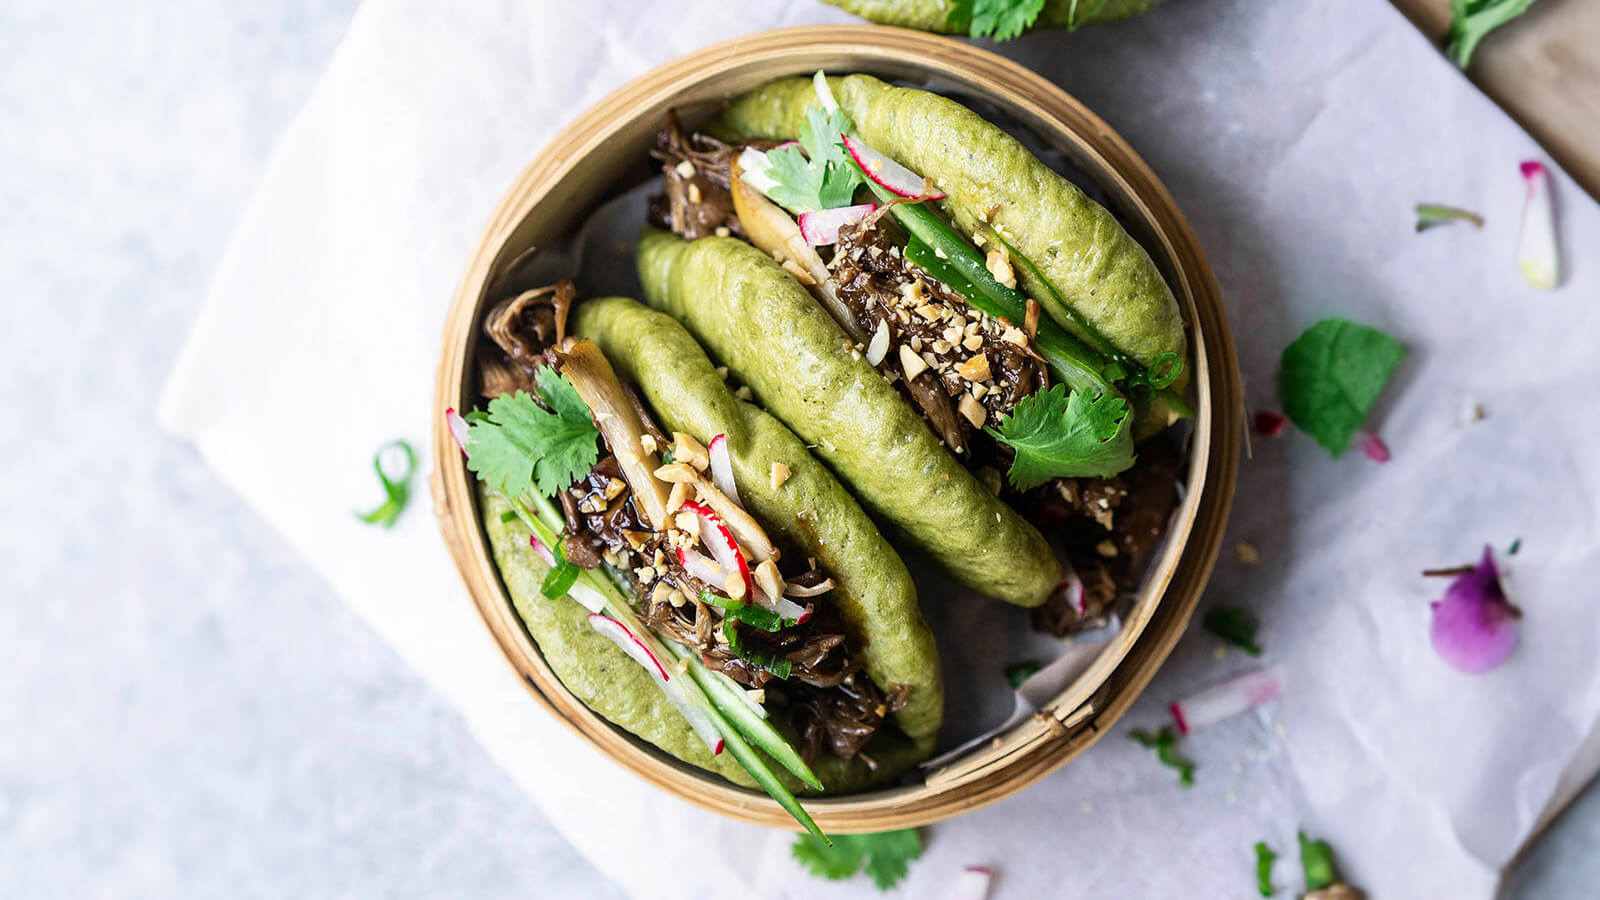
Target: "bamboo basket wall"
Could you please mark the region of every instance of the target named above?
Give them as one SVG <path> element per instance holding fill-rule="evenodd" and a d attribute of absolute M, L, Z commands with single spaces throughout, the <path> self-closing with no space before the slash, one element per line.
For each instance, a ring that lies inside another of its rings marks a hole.
<path fill-rule="evenodd" d="M 1043 778 L 1091 746 L 1133 703 L 1182 634 L 1216 560 L 1233 494 L 1244 418 L 1237 362 L 1214 278 L 1186 221 L 1155 174 L 1107 124 L 1062 90 L 1020 66 L 962 42 L 900 29 L 852 26 L 784 29 L 713 46 L 654 70 L 602 100 L 559 133 L 512 185 L 485 230 L 448 314 L 437 378 L 431 487 L 443 535 L 479 612 L 536 703 L 636 774 L 698 805 L 754 824 L 794 827 L 777 803 L 669 758 L 594 714 L 561 685 L 523 628 L 495 569 L 479 519 L 473 480 L 449 434 L 442 410 L 472 405 L 474 347 L 488 286 L 501 269 L 531 245 L 545 245 L 571 231 L 628 172 L 637 172 L 668 108 L 705 108 L 774 78 L 825 69 L 936 83 L 990 101 L 1059 149 L 1100 187 L 1112 208 L 1151 253 L 1170 281 L 1189 326 L 1198 406 L 1184 497 L 1167 542 L 1120 633 L 1088 671 L 1037 714 L 978 751 L 927 775 L 921 783 L 805 803 L 820 825 L 833 833 L 866 832 L 927 824 L 997 801 Z"/>

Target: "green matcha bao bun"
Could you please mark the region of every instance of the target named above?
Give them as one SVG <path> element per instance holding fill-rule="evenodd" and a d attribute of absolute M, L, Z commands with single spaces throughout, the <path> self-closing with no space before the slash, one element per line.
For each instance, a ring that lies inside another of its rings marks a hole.
<path fill-rule="evenodd" d="M 877 23 L 945 33 L 967 33 L 971 24 L 970 3 L 966 15 L 961 15 L 956 0 L 824 0 L 829 4 L 861 17 Z M 1046 0 L 1034 27 L 1055 27 L 1073 29 L 1086 25 L 1114 22 L 1142 14 L 1157 6 L 1161 0 Z"/>
<path fill-rule="evenodd" d="M 934 639 L 921 616 L 909 571 L 857 504 L 793 434 L 770 415 L 734 397 L 694 339 L 671 318 L 622 297 L 579 302 L 570 315 L 573 332 L 590 341 L 568 346 L 574 354 L 594 346 L 621 378 L 636 387 L 651 417 L 668 432 L 682 432 L 705 444 L 723 434 L 739 503 L 785 551 L 783 558 L 811 559 L 833 581 L 833 589 L 814 602 L 833 606 L 867 675 L 881 688 L 904 689 L 904 705 L 892 714 L 893 726 L 877 729 L 861 754 L 848 760 L 823 751 L 810 764 L 826 793 L 850 792 L 892 780 L 931 752 L 942 719 L 943 697 Z M 527 508 L 484 486 L 484 519 L 496 564 L 529 633 L 565 687 L 604 718 L 679 759 L 746 787 L 759 784 L 737 753 L 713 753 L 643 664 L 593 627 L 595 617 L 573 596 L 546 597 L 551 560 L 532 546 Z M 780 767 L 772 766 L 786 791 L 816 790 Z M 792 746 L 798 737 L 780 712 L 767 719 Z M 608 449 L 621 458 L 631 451 L 619 449 L 602 423 Z M 687 668 L 670 669 L 682 679 Z M 781 793 L 762 783 L 782 803 Z"/>
<path fill-rule="evenodd" d="M 762 405 L 782 420 L 845 480 L 873 513 L 897 526 L 913 544 L 943 565 L 957 580 L 989 596 L 1027 607 L 1040 604 L 1061 579 L 1061 569 L 1044 538 L 950 455 L 909 405 L 859 354 L 851 354 L 848 339 L 808 292 L 764 252 L 735 238 L 709 237 L 691 243 L 652 228 L 643 235 L 636 257 L 646 301 L 681 321 L 742 382 L 751 388 Z"/>
<path fill-rule="evenodd" d="M 1119 350 L 1148 366 L 1163 352 L 1187 359 L 1184 324 L 1175 299 L 1149 255 L 1105 209 L 1039 160 L 1016 139 L 957 102 L 921 89 L 893 86 L 869 75 L 827 78 L 834 96 L 867 144 L 928 179 L 949 196 L 940 204 L 963 233 L 992 241 L 995 233 L 1034 264 L 1070 307 Z M 742 138 L 792 139 L 802 131 L 808 109 L 819 104 L 811 78 L 792 78 L 776 81 L 736 99 L 721 120 L 722 132 Z M 1079 326 L 1053 303 L 1054 293 L 1024 267 L 1017 274 L 1023 286 L 1066 330 L 1078 332 Z M 1187 365 L 1175 388 L 1187 383 Z"/>

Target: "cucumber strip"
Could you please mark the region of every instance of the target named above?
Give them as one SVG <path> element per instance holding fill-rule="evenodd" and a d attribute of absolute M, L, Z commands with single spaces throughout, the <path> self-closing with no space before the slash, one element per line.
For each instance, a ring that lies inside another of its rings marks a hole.
<path fill-rule="evenodd" d="M 652 646 L 652 652 L 686 661 L 696 688 L 693 698 L 706 707 L 728 750 L 752 778 L 802 826 L 831 846 L 831 842 L 788 789 L 743 738 L 741 732 L 808 786 L 820 792 L 825 787 L 790 744 L 769 722 L 755 714 L 740 697 L 732 696 L 733 686 L 721 682 L 686 648 L 670 641 L 661 641 L 637 619 L 620 585 L 611 580 L 620 576 L 603 566 L 610 578 L 597 575 L 591 570 L 581 570 L 580 576 L 607 598 L 607 610 Z M 513 501 L 511 506 L 539 540 L 554 548 L 565 520 L 548 498 L 532 493 L 535 516 L 521 502 Z"/>

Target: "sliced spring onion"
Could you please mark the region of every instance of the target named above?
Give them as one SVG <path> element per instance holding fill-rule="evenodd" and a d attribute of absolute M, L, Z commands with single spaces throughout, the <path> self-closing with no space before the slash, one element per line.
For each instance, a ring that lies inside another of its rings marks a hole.
<path fill-rule="evenodd" d="M 782 680 L 786 680 L 792 672 L 792 662 L 786 658 L 755 650 L 743 644 L 738 632 L 738 623 L 730 610 L 730 616 L 724 619 L 721 626 L 722 634 L 727 640 L 730 650 L 736 655 L 751 665 L 761 669 Z"/>

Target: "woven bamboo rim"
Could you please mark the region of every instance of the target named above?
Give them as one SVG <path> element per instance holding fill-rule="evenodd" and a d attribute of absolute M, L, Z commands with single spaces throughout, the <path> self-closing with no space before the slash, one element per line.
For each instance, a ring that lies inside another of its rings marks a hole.
<path fill-rule="evenodd" d="M 925 825 L 995 802 L 1039 780 L 1090 747 L 1132 704 L 1176 643 L 1198 601 L 1218 553 L 1235 487 L 1244 416 L 1237 363 L 1218 288 L 1191 229 L 1157 176 L 1107 124 L 1059 88 L 1014 63 L 965 43 L 908 30 L 871 26 L 785 28 L 715 45 L 649 72 L 597 103 L 560 132 L 516 180 L 489 221 L 448 314 L 437 378 L 431 487 L 442 533 L 479 612 L 533 699 L 597 748 L 643 778 L 703 808 L 761 825 L 792 829 L 791 819 L 770 799 L 678 762 L 606 722 L 571 695 L 556 678 L 521 625 L 492 561 L 479 519 L 473 482 L 442 418 L 444 408 L 468 406 L 473 349 L 486 290 L 498 269 L 528 247 L 567 233 L 626 172 L 636 170 L 668 108 L 710 104 L 774 78 L 826 69 L 937 82 L 990 100 L 1058 147 L 1103 189 L 1111 205 L 1164 269 L 1191 329 L 1197 409 L 1185 495 L 1166 544 L 1120 634 L 1087 672 L 1037 714 L 980 750 L 928 774 L 923 783 L 805 803 L 823 829 L 844 834 Z"/>

